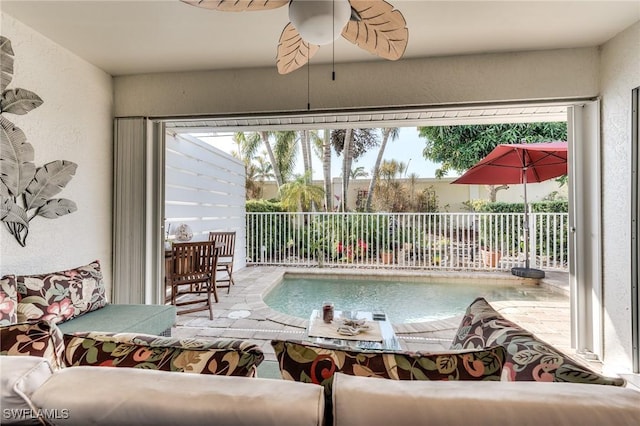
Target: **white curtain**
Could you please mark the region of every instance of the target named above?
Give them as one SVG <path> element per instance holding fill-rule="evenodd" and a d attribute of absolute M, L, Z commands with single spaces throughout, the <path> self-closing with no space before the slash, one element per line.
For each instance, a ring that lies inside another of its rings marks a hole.
<path fill-rule="evenodd" d="M 113 240 L 113 277 L 111 302 L 116 303 L 141 304 L 150 303 L 163 303 L 162 238 L 162 226 L 164 190 L 163 173 L 164 132 L 162 123 L 154 123 L 145 118 L 116 118 L 114 127 Z"/>

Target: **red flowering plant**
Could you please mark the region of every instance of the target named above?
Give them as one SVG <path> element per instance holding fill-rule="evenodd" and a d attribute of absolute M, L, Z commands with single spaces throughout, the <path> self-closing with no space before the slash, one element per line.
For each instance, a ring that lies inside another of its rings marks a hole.
<path fill-rule="evenodd" d="M 346 244 L 340 241 L 335 244 L 335 251 L 340 260 L 351 262 L 356 259 L 360 259 L 366 255 L 368 250 L 368 243 L 361 239 L 357 239 L 355 243 Z"/>

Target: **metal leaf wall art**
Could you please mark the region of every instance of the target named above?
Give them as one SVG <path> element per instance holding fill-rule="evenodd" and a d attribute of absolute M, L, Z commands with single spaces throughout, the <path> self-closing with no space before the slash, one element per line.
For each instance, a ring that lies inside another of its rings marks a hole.
<path fill-rule="evenodd" d="M 31 220 L 38 216 L 51 219 L 71 213 L 77 210 L 75 202 L 62 198 L 52 198 L 61 191 L 72 178 L 78 168 L 75 163 L 63 160 L 54 161 L 37 168 L 34 163 L 34 149 L 27 141 L 24 132 L 3 116 L 7 113 L 23 115 L 43 104 L 42 98 L 32 92 L 21 88 L 7 89 L 13 78 L 13 61 L 14 53 L 9 39 L 0 36 L 0 174 L 0 220 L 21 246 L 25 247 Z"/>

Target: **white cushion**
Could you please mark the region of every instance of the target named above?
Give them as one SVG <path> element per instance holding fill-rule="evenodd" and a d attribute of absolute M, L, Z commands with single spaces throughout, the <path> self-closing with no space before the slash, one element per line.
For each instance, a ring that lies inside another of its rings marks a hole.
<path fill-rule="evenodd" d="M 2 412 L 0 420 L 0 424 L 33 423 L 37 423 L 38 413 L 37 406 L 32 405 L 31 396 L 53 373 L 52 367 L 46 359 L 38 357 L 26 356 L 0 356 L 0 370 L 1 402 Z"/>
<path fill-rule="evenodd" d="M 631 389 L 605 385 L 569 383 L 453 381 L 396 381 L 376 378 L 353 376 L 338 373 L 334 375 L 333 390 L 334 426 L 411 425 L 465 425 L 484 426 L 507 425 L 530 426 L 566 426 L 570 425 L 589 426 L 615 425 L 620 426 L 640 426 L 640 392 Z"/>
<path fill-rule="evenodd" d="M 32 397 L 34 404 L 46 410 L 68 409 L 69 418 L 56 420 L 56 425 L 205 425 L 240 425 L 317 426 L 322 425 L 324 413 L 323 387 L 317 385 L 270 379 L 208 375 L 201 375 L 130 368 L 97 367 L 79 366 L 62 369 L 36 391 Z"/>

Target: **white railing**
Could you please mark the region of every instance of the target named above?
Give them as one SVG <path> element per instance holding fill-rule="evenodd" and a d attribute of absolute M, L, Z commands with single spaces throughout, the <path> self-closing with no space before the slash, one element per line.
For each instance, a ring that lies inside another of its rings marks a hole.
<path fill-rule="evenodd" d="M 247 265 L 281 265 L 404 268 L 454 270 L 507 270 L 515 266 L 523 266 L 526 259 L 524 239 L 524 213 L 257 213 L 247 212 L 246 244 L 247 250 Z M 564 270 L 568 269 L 567 213 L 529 213 L 530 266 L 534 268 Z"/>

